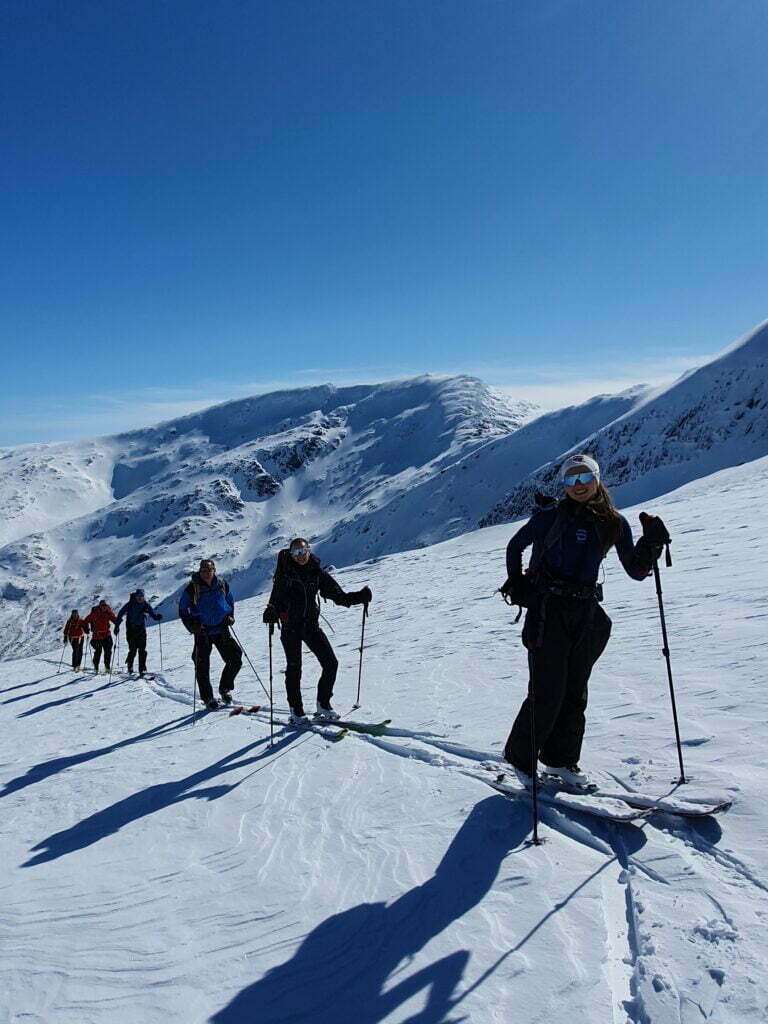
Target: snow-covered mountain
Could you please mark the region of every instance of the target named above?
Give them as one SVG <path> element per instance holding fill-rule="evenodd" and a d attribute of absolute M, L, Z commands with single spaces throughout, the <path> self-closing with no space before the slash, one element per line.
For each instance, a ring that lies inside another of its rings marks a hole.
<path fill-rule="evenodd" d="M 751 461 L 768 454 L 768 320 L 705 365 L 686 374 L 670 386 L 638 396 L 638 401 L 613 419 L 583 432 L 578 442 L 551 451 L 545 463 L 524 477 L 520 475 L 508 494 L 481 519 L 482 526 L 522 517 L 531 506 L 533 493 L 537 488 L 556 494 L 558 469 L 567 453 L 586 450 L 599 460 L 605 482 L 609 485 L 618 504 L 625 505 L 648 500 L 692 480 L 733 465 Z M 506 442 L 514 450 L 526 440 L 522 430 Z M 536 431 L 536 422 L 527 429 Z"/>
<path fill-rule="evenodd" d="M 531 805 L 527 799 L 507 800 L 490 788 L 480 762 L 498 756 L 527 684 L 526 655 L 510 611 L 493 592 L 503 578 L 508 525 L 478 530 L 416 552 L 398 553 L 340 571 L 345 589 L 373 586 L 358 720 L 393 719 L 387 735 L 350 734 L 341 742 L 277 725 L 271 747 L 269 716 L 205 715 L 192 725 L 191 639 L 178 621 L 163 626 L 164 670 L 160 671 L 158 629 L 149 632 L 150 678 L 75 676 L 65 663 L 57 675 L 60 646 L 1 668 L 0 848 L 2 903 L 0 918 L 0 1020 L 12 1024 L 484 1024 L 759 1024 L 768 1010 L 765 934 L 768 920 L 768 694 L 765 683 L 767 599 L 762 571 L 768 555 L 765 503 L 768 457 L 688 484 L 657 501 L 674 539 L 675 565 L 662 573 L 686 771 L 698 785 L 725 789 L 735 803 L 727 815 L 691 820 L 660 813 L 619 826 L 572 810 L 541 805 L 543 846 L 530 847 Z M 606 566 L 605 607 L 614 622 L 612 639 L 592 674 L 583 766 L 641 790 L 656 781 L 668 792 L 678 767 L 654 584 L 628 579 L 612 553 Z M 346 714 L 356 695 L 361 610 L 328 607 L 340 668 L 334 703 Z M 267 650 L 262 594 L 237 604 L 238 632 L 266 684 Z M 236 696 L 248 704 L 267 700 L 248 664 L 237 679 Z M 275 657 L 276 714 L 286 714 L 280 646 Z M 309 705 L 317 677 L 308 657 L 303 696 Z"/>
<path fill-rule="evenodd" d="M 518 428 L 532 413 L 529 403 L 509 404 L 472 377 L 429 377 L 339 389 L 329 385 L 281 392 L 230 402 L 148 429 L 83 443 L 26 446 L 4 452 L 0 501 L 6 542 L 0 550 L 0 650 L 6 658 L 36 648 L 72 607 L 88 608 L 98 596 L 118 605 L 138 585 L 157 598 L 165 614 L 175 612 L 175 594 L 203 554 L 211 557 L 236 585 L 238 597 L 254 593 L 272 571 L 275 550 L 296 534 L 305 534 L 321 548 L 324 558 L 339 563 L 421 545 L 468 529 L 483 510 L 505 493 L 500 480 L 490 478 L 484 488 L 462 487 L 467 458 Z"/>
<path fill-rule="evenodd" d="M 510 404 L 473 377 L 425 377 L 374 385 L 309 387 L 230 402 L 144 430 L 73 444 L 25 446 L 0 452 L 0 540 L 0 657 L 12 657 L 37 649 L 72 606 L 87 608 L 100 596 L 117 605 L 140 584 L 168 616 L 175 613 L 177 592 L 202 555 L 212 556 L 243 598 L 260 590 L 273 568 L 275 550 L 296 534 L 308 536 L 326 563 L 341 565 L 428 545 L 474 528 L 520 517 L 529 511 L 533 489 L 557 489 L 557 468 L 567 452 L 588 449 L 600 459 L 605 477 L 620 505 L 653 498 L 687 481 L 768 454 L 768 324 L 764 324 L 716 358 L 662 390 L 640 386 L 536 417 L 529 403 Z"/>

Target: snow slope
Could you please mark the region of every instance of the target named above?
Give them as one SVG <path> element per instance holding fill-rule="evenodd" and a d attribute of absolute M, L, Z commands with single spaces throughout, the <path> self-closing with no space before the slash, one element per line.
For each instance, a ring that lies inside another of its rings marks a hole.
<path fill-rule="evenodd" d="M 207 715 L 192 726 L 190 640 L 177 621 L 163 626 L 164 671 L 150 682 L 58 673 L 59 650 L 2 666 L 0 725 L 5 740 L 1 771 L 0 1021 L 63 1024 L 357 1022 L 611 1024 L 754 1024 L 768 1014 L 764 937 L 768 913 L 768 698 L 765 685 L 767 600 L 763 572 L 768 546 L 763 497 L 768 481 L 768 457 L 683 486 L 653 504 L 673 531 L 675 565 L 663 575 L 686 763 L 691 776 L 730 789 L 736 803 L 727 816 L 692 822 L 661 815 L 619 827 L 576 813 L 545 810 L 542 848 L 527 848 L 530 805 L 502 797 L 483 784 L 477 761 L 498 754 L 525 688 L 525 658 L 510 611 L 493 592 L 502 580 L 509 526 L 489 527 L 439 544 L 350 567 L 337 575 L 346 587 L 373 586 L 359 718 L 393 718 L 392 735 L 379 738 L 351 735 L 339 743 L 278 728 L 270 750 L 268 720 Z M 606 608 L 614 620 L 614 636 L 593 677 L 584 764 L 634 777 L 674 777 L 676 758 L 653 584 L 629 581 L 611 555 L 606 578 Z M 335 703 L 346 712 L 356 689 L 359 611 L 328 607 L 341 667 Z M 261 596 L 238 605 L 236 628 L 265 684 L 268 679 Z M 247 666 L 239 678 L 238 695 L 250 703 L 264 696 Z M 282 707 L 282 652 L 276 652 L 276 702 Z M 150 630 L 151 662 L 158 667 L 158 630 Z M 310 664 L 304 687 L 309 702 L 316 673 Z"/>
<path fill-rule="evenodd" d="M 658 496 L 682 484 L 727 467 L 754 460 L 768 454 L 768 320 L 705 365 L 686 374 L 669 387 L 647 393 L 639 402 L 610 422 L 583 433 L 578 443 L 551 453 L 546 463 L 517 483 L 515 487 L 481 519 L 481 526 L 506 521 L 524 515 L 535 489 L 553 492 L 557 487 L 557 474 L 564 457 L 571 452 L 588 451 L 599 460 L 604 480 L 611 488 L 618 504 L 630 504 Z"/>

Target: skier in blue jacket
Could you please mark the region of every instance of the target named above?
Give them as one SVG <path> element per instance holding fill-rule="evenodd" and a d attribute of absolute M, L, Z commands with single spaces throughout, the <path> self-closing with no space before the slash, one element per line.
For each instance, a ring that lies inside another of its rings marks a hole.
<path fill-rule="evenodd" d="M 602 588 L 597 581 L 601 564 L 611 547 L 615 547 L 622 567 L 633 580 L 646 579 L 669 536 L 660 518 L 645 515 L 643 535 L 635 545 L 628 521 L 616 510 L 601 480 L 599 464 L 587 454 L 569 456 L 559 471 L 566 495 L 558 502 L 550 498 L 509 541 L 506 554 L 508 581 L 499 589 L 509 602 L 528 608 L 521 639 L 528 652 L 529 690 L 506 742 L 504 754 L 523 782 L 530 782 L 535 766 L 534 750 L 545 771 L 577 787 L 589 781 L 578 765 L 584 735 L 589 676 L 609 639 L 612 622 L 601 606 Z M 530 545 L 534 548 L 528 569 L 523 574 L 522 553 Z"/>
<path fill-rule="evenodd" d="M 229 628 L 234 622 L 234 602 L 227 582 L 217 576 L 213 559 L 202 559 L 198 572 L 193 574 L 179 601 L 179 614 L 184 625 L 195 637 L 192 659 L 195 665 L 195 673 L 201 699 L 208 708 L 215 709 L 221 705 L 214 696 L 210 682 L 210 655 L 214 645 L 225 662 L 219 684 L 219 694 L 224 704 L 231 704 L 234 681 L 242 665 L 242 650 L 230 634 Z"/>
<path fill-rule="evenodd" d="M 138 652 L 138 663 L 139 675 L 143 676 L 146 672 L 147 654 L 146 645 L 147 641 L 146 626 L 146 618 L 150 617 L 157 622 L 163 619 L 162 614 L 156 612 L 145 598 L 143 589 L 138 588 L 131 594 L 128 602 L 119 610 L 115 627 L 115 636 L 119 633 L 120 626 L 124 617 L 126 621 L 126 637 L 128 645 L 128 653 L 125 659 L 128 673 L 133 673 L 134 660 Z"/>

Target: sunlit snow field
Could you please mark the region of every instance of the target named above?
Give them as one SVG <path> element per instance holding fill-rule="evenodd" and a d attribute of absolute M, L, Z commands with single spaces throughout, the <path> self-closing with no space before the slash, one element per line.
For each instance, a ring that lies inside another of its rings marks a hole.
<path fill-rule="evenodd" d="M 691 482 L 652 504 L 672 531 L 674 565 L 663 578 L 686 767 L 692 776 L 731 790 L 735 806 L 724 816 L 693 821 L 659 815 L 621 827 L 586 815 L 543 809 L 542 847 L 529 848 L 530 803 L 505 798 L 461 770 L 499 753 L 526 686 L 525 659 L 513 615 L 494 591 L 504 579 L 504 547 L 515 526 L 498 526 L 344 570 L 337 577 L 349 590 L 369 583 L 375 596 L 367 627 L 360 720 L 393 719 L 391 736 L 348 735 L 342 742 L 278 727 L 270 749 L 268 720 L 207 713 L 192 726 L 191 639 L 177 621 L 163 626 L 164 670 L 152 681 L 58 672 L 60 647 L 28 660 L 3 663 L 0 847 L 0 1022 L 71 1024 L 343 1022 L 618 1024 L 756 1023 L 768 1016 L 768 973 L 764 957 L 768 907 L 768 727 L 767 664 L 768 458 Z M 674 779 L 677 761 L 653 581 L 629 581 L 612 554 L 606 570 L 606 609 L 615 622 L 612 641 L 593 674 L 584 767 Z M 334 704 L 346 713 L 355 699 L 361 612 L 325 606 L 341 666 Z M 259 597 L 238 605 L 236 629 L 264 683 L 268 685 L 266 634 Z M 262 704 L 265 696 L 247 662 L 238 680 L 237 699 Z M 284 710 L 282 649 L 275 644 L 275 705 Z M 304 700 L 313 705 L 314 661 L 306 660 Z M 150 670 L 159 669 L 159 632 L 149 632 Z M 637 533 L 637 509 L 625 510 Z"/>

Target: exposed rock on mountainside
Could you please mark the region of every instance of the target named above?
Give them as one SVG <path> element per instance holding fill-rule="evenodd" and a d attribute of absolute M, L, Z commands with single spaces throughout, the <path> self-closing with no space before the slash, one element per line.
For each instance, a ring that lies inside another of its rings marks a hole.
<path fill-rule="evenodd" d="M 579 451 L 589 452 L 599 461 L 604 479 L 619 504 L 630 504 L 653 497 L 699 477 L 768 454 L 768 323 L 764 323 L 714 360 L 685 375 L 669 387 L 651 393 L 630 410 L 595 431 L 585 434 L 577 443 L 552 453 L 549 460 L 524 478 L 478 522 L 481 527 L 517 518 L 529 512 L 535 489 L 554 493 L 559 489 L 558 468 L 567 454 Z"/>
<path fill-rule="evenodd" d="M 76 604 L 85 608 L 102 596 L 118 606 L 138 584 L 157 598 L 166 614 L 174 614 L 176 590 L 202 555 L 213 556 L 243 597 L 264 582 L 271 569 L 273 552 L 299 531 L 319 544 L 346 518 L 356 520 L 408 493 L 417 480 L 426 481 L 484 445 L 517 429 L 531 411 L 525 402 L 512 407 L 473 378 L 426 378 L 338 389 L 329 385 L 276 393 L 228 403 L 145 430 L 79 444 L 27 447 L 5 453 L 5 475 L 0 497 L 15 511 L 25 510 L 32 529 L 24 536 L 18 517 L 0 556 L 0 586 L 4 586 L 8 604 L 0 610 L 0 632 L 5 656 L 31 649 L 47 630 L 58 627 L 63 612 Z M 432 524 L 410 515 L 378 542 L 375 553 L 419 544 Z M 359 545 L 358 558 L 370 553 L 370 545 Z"/>

